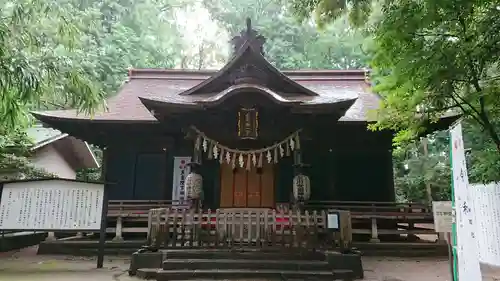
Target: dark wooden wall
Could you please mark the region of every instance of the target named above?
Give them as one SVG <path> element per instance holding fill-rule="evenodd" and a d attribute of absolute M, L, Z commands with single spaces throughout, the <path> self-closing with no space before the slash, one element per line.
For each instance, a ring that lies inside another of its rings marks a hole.
<path fill-rule="evenodd" d="M 308 172 L 311 178 L 312 192 L 312 200 L 380 201 L 393 201 L 395 197 L 392 169 L 391 142 L 390 135 L 379 132 L 366 131 L 366 124 L 350 124 L 333 128 L 330 132 L 318 131 L 302 143 L 304 162 L 311 165 Z M 115 184 L 110 193 L 110 200 L 150 200 L 171 199 L 172 188 L 173 156 L 188 156 L 192 154 L 192 142 L 178 136 L 173 143 L 164 147 L 150 143 L 145 140 L 139 144 L 130 144 L 126 145 L 119 143 L 109 146 L 107 152 L 107 180 Z M 218 162 L 203 159 L 203 168 L 205 207 L 210 208 L 218 208 L 220 199 L 220 171 Z M 289 202 L 292 188 L 293 168 L 293 160 L 289 158 L 282 158 L 279 163 L 275 173 L 275 194 L 276 202 Z"/>
<path fill-rule="evenodd" d="M 171 156 L 164 148 L 145 147 L 130 145 L 116 145 L 108 147 L 107 152 L 107 181 L 114 183 L 110 191 L 110 200 L 130 200 L 134 199 L 141 200 L 159 200 L 168 198 L 168 189 L 171 194 L 171 188 L 172 182 L 171 173 L 173 161 Z"/>

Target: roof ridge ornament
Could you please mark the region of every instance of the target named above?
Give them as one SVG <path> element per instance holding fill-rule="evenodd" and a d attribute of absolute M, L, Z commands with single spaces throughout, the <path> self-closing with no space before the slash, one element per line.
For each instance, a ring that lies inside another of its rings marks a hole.
<path fill-rule="evenodd" d="M 252 21 L 248 16 L 246 19 L 246 29 L 241 31 L 240 34 L 232 38 L 230 42 L 233 44 L 233 55 L 236 54 L 245 43 L 249 42 L 250 46 L 254 48 L 255 50 L 259 50 L 262 55 L 264 55 L 263 45 L 266 41 L 266 38 L 258 33 L 255 29 L 252 28 Z"/>
<path fill-rule="evenodd" d="M 251 20 L 248 16 L 246 19 L 246 24 L 247 28 L 246 32 L 247 30 L 247 34 L 250 34 L 252 30 L 251 24 Z"/>

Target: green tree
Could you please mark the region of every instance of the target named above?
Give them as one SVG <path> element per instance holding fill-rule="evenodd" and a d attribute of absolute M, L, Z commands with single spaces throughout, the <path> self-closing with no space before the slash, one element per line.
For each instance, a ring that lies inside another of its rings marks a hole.
<path fill-rule="evenodd" d="M 373 10 L 373 1 L 369 0 L 292 0 L 290 3 L 293 10 L 300 20 L 307 20 L 312 17 L 319 26 L 323 27 L 328 24 L 347 14 L 351 23 L 357 26 L 364 24 L 369 18 Z"/>
<path fill-rule="evenodd" d="M 391 129 L 398 132 L 395 141 L 399 143 L 413 139 L 421 133 L 425 125 L 453 112 L 462 113 L 466 122 L 465 138 L 469 146 L 473 148 L 470 158 L 472 179 L 485 181 L 498 180 L 500 176 L 498 172 L 500 157 L 500 139 L 498 128 L 500 124 L 499 71 L 500 34 L 495 31 L 500 25 L 500 20 L 497 16 L 500 4 L 499 0 L 479 1 L 436 1 L 386 0 L 381 3 L 380 15 L 366 27 L 373 38 L 371 49 L 372 59 L 373 78 L 376 85 L 375 90 L 384 97 L 383 105 L 379 113 L 380 120 L 372 129 Z M 332 9 L 337 12 L 327 13 L 321 3 L 331 1 L 312 1 L 305 1 L 303 6 L 294 5 L 298 14 L 304 16 L 314 13 L 321 13 L 325 20 L 331 20 L 343 12 L 357 13 L 364 12 L 369 13 L 369 9 L 361 9 L 352 0 L 342 9 L 334 5 Z"/>
<path fill-rule="evenodd" d="M 219 1 L 211 0 L 203 0 L 204 5 L 216 21 L 232 36 L 237 34 L 244 28 L 244 18 L 251 17 L 252 23 L 259 32 L 266 37 L 265 51 L 267 59 L 279 69 L 338 69 L 361 68 L 367 65 L 367 57 L 361 47 L 365 38 L 361 32 L 350 27 L 346 20 L 342 19 L 326 26 L 326 32 L 318 31 L 311 22 L 297 22 L 292 10 L 287 5 L 288 1 L 280 0 L 258 0 L 254 1 L 228 0 Z"/>
<path fill-rule="evenodd" d="M 33 0 L 7 1 L 0 1 L 0 123 L 7 128 L 14 128 L 21 122 L 27 120 L 27 110 L 38 104 L 50 102 L 56 95 L 58 99 L 63 99 L 70 105 L 84 111 L 91 112 L 101 104 L 103 99 L 103 93 L 89 80 L 86 72 L 82 69 L 72 67 L 71 58 L 61 54 L 59 50 L 71 50 L 75 39 L 79 35 L 78 24 L 79 16 L 69 14 L 65 4 L 58 1 L 41 1 Z"/>
<path fill-rule="evenodd" d="M 417 202 L 428 201 L 427 190 L 427 184 L 431 189 L 431 195 L 434 200 L 450 200 L 450 180 L 451 176 L 448 145 L 449 141 L 448 133 L 444 131 L 440 131 L 427 136 L 427 144 L 422 140 L 418 140 L 396 148 L 393 154 L 395 182 L 396 193 L 399 200 Z M 423 148 L 426 144 L 428 148 Z"/>
<path fill-rule="evenodd" d="M 0 146 L 0 174 L 27 176 L 31 174 L 37 176 L 44 171 L 32 171 L 33 166 L 29 164 L 29 150 L 23 149 L 30 140 L 20 133 L 29 123 L 29 110 L 76 108 L 91 114 L 101 106 L 105 97 L 113 94 L 126 78 L 128 67 L 174 67 L 181 61 L 177 51 L 183 47 L 177 24 L 170 22 L 176 8 L 189 4 L 189 1 L 173 0 L 140 0 L 136 1 L 120 0 L 87 1 L 73 0 L 24 0 L 12 1 L 0 0 L 0 128 L 2 140 Z M 89 178 L 98 173 L 85 172 Z M 17 169 L 20 173 L 13 173 L 12 169 Z"/>

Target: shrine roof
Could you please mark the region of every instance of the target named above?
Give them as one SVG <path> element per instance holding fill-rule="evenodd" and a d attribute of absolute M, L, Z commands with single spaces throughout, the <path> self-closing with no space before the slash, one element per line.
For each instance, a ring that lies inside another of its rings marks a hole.
<path fill-rule="evenodd" d="M 202 103 L 218 102 L 228 93 L 243 88 L 248 88 L 264 92 L 279 103 L 298 103 L 306 105 L 315 105 L 328 104 L 347 101 L 355 102 L 347 111 L 340 121 L 375 121 L 371 112 L 377 109 L 380 103 L 380 97 L 372 92 L 364 70 L 307 70 L 283 71 L 282 74 L 295 83 L 316 94 L 314 95 L 287 95 L 261 85 L 247 84 L 231 85 L 221 92 L 217 92 L 198 94 L 183 94 L 214 76 L 218 72 L 209 70 L 146 69 L 131 69 L 129 73 L 129 78 L 122 86 L 116 95 L 106 100 L 107 110 L 97 111 L 93 117 L 83 113 L 79 113 L 75 110 L 61 110 L 38 112 L 33 113 L 40 119 L 67 119 L 112 122 L 158 122 L 155 118 L 142 103 L 140 99 L 153 100 L 187 107 Z"/>

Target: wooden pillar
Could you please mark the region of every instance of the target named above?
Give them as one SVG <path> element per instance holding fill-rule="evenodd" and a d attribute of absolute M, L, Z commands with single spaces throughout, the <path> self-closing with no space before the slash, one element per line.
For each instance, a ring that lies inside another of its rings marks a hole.
<path fill-rule="evenodd" d="M 387 185 L 386 189 L 387 197 L 387 201 L 394 202 L 396 201 L 396 194 L 394 182 L 394 171 L 393 162 L 392 149 L 388 149 L 385 153 L 386 155 L 385 160 L 386 158 L 385 164 L 387 167 L 387 179 L 385 184 Z"/>
<path fill-rule="evenodd" d="M 113 188 L 108 182 L 108 156 L 109 151 L 107 147 L 102 148 L 103 153 L 101 169 L 101 181 L 104 182 L 105 188 Z M 123 240 L 122 233 L 122 227 L 121 218 L 120 216 L 117 220 L 116 227 L 116 234 L 114 238 L 113 237 L 113 241 L 121 241 Z"/>
<path fill-rule="evenodd" d="M 166 160 L 164 175 L 164 188 L 163 199 L 166 200 L 172 200 L 173 180 L 173 174 L 174 166 L 173 168 L 174 161 L 176 144 L 176 140 L 174 140 L 166 147 L 165 154 Z"/>

